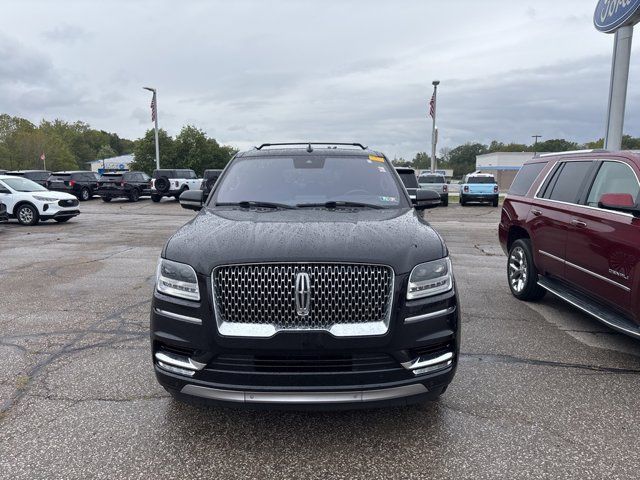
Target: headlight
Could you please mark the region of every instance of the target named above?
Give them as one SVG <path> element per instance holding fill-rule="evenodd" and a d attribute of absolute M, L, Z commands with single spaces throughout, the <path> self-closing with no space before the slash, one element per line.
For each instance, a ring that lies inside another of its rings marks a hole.
<path fill-rule="evenodd" d="M 413 268 L 409 278 L 407 293 L 407 299 L 411 300 L 434 295 L 449 291 L 453 285 L 453 277 L 450 259 L 448 257 L 434 261 L 420 264 Z"/>
<path fill-rule="evenodd" d="M 198 283 L 196 274 L 193 268 L 188 265 L 160 258 L 158 263 L 156 279 L 156 287 L 159 292 L 173 296 L 197 301 L 200 300 Z"/>
<path fill-rule="evenodd" d="M 34 195 L 33 198 L 36 200 L 43 202 L 54 202 L 58 200 L 57 198 L 47 197 Z"/>

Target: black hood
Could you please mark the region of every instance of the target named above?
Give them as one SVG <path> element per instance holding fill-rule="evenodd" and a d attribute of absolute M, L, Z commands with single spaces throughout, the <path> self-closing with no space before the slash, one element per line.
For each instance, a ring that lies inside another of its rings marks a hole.
<path fill-rule="evenodd" d="M 191 221 L 178 230 L 169 240 L 162 257 L 191 265 L 200 274 L 209 275 L 214 267 L 225 264 L 273 262 L 340 262 L 382 264 L 392 266 L 397 275 L 409 272 L 416 264 L 441 258 L 447 255 L 444 243 L 434 229 L 413 209 L 343 209 L 251 210 L 236 208 L 224 209 L 219 207 L 215 209 L 204 209 Z"/>

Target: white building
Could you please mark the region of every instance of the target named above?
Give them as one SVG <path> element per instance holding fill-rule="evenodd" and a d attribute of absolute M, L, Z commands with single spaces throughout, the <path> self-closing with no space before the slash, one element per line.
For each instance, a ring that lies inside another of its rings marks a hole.
<path fill-rule="evenodd" d="M 91 171 L 101 173 L 105 171 L 121 171 L 130 170 L 129 165 L 133 162 L 134 158 L 134 154 L 123 155 L 99 160 L 95 160 L 87 163 L 90 167 Z"/>
<path fill-rule="evenodd" d="M 501 191 L 505 191 L 509 189 L 517 173 L 525 162 L 532 159 L 535 153 L 529 152 L 495 152 L 478 156 L 476 158 L 476 171 L 484 173 L 490 173 L 494 175 Z"/>

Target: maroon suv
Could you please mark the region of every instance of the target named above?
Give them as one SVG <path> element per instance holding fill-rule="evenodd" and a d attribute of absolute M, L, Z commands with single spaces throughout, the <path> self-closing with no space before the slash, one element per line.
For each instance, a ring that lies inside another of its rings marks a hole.
<path fill-rule="evenodd" d="M 510 289 L 515 297 L 522 300 L 539 300 L 548 291 L 598 319 L 613 328 L 640 338 L 640 153 L 595 151 L 585 153 L 557 154 L 537 157 L 525 164 L 516 177 L 504 202 L 499 229 L 500 242 L 508 258 L 507 272 Z"/>

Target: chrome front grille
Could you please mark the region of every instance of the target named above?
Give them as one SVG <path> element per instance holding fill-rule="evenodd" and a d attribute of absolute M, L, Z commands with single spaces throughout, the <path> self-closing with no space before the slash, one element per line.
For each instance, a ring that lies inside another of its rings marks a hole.
<path fill-rule="evenodd" d="M 212 275 L 216 316 L 222 334 L 245 336 L 269 336 L 280 330 L 328 330 L 337 335 L 344 336 L 386 333 L 390 317 L 394 277 L 393 270 L 386 266 L 355 264 L 278 263 L 274 264 L 249 264 L 217 267 Z M 303 295 L 308 289 L 307 308 L 301 308 L 301 287 Z M 307 290 L 299 285 L 307 285 L 299 279 L 308 276 L 309 284 Z"/>

